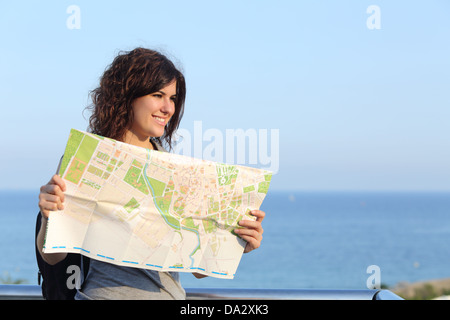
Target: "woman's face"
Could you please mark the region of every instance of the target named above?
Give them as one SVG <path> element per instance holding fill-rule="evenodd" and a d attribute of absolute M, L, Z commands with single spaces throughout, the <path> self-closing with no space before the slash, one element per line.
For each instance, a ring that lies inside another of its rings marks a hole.
<path fill-rule="evenodd" d="M 131 138 L 136 138 L 143 143 L 148 141 L 150 137 L 161 137 L 164 133 L 165 126 L 169 121 L 175 111 L 176 89 L 176 81 L 175 81 L 158 91 L 142 97 L 136 98 L 132 103 L 132 108 L 134 116 L 131 127 L 127 133 L 128 137 L 125 142 L 136 144 L 138 143 L 133 143 L 135 139 L 129 140 L 131 133 Z"/>

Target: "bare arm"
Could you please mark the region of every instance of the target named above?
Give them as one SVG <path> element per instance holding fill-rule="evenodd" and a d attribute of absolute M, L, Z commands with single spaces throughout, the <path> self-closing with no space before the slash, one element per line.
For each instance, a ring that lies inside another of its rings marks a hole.
<path fill-rule="evenodd" d="M 63 260 L 67 255 L 67 253 L 44 253 L 43 250 L 43 246 L 45 238 L 45 234 L 47 226 L 47 221 L 49 220 L 42 215 L 41 222 L 41 227 L 38 233 L 37 238 L 36 244 L 40 254 L 44 261 L 51 265 L 53 265 Z"/>
<path fill-rule="evenodd" d="M 64 194 L 66 187 L 64 181 L 59 175 L 55 174 L 47 184 L 41 187 L 39 197 L 39 206 L 42 217 L 41 220 L 41 226 L 37 236 L 36 243 L 38 250 L 44 261 L 52 265 L 53 265 L 63 260 L 67 255 L 67 253 L 43 253 L 43 247 L 47 225 L 49 215 L 51 211 L 59 210 L 63 210 Z M 59 165 L 58 170 L 59 172 Z"/>

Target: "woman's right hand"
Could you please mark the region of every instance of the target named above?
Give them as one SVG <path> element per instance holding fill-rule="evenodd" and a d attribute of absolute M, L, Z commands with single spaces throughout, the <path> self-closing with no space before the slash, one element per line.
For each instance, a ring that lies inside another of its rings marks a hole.
<path fill-rule="evenodd" d="M 51 211 L 63 210 L 64 206 L 64 193 L 66 190 L 66 186 L 64 181 L 59 175 L 55 174 L 48 183 L 40 188 L 39 201 L 39 207 L 43 217 L 48 219 L 49 215 Z"/>

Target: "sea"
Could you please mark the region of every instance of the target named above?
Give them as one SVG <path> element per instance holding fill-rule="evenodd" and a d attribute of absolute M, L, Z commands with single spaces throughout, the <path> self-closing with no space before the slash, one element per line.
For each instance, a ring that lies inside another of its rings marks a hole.
<path fill-rule="evenodd" d="M 188 273 L 181 273 L 181 283 L 186 288 L 195 288 L 340 289 L 364 289 L 373 283 L 375 275 L 382 286 L 392 287 L 400 283 L 409 283 L 433 279 L 450 278 L 450 192 L 343 192 L 269 191 L 261 207 L 266 214 L 263 224 L 264 231 L 262 244 L 258 249 L 243 255 L 234 279 L 227 280 L 210 277 L 199 279 Z M 38 211 L 38 191 L 0 191 L 0 283 L 20 282 L 30 284 L 37 284 L 37 266 L 35 258 L 34 241 L 35 224 Z"/>

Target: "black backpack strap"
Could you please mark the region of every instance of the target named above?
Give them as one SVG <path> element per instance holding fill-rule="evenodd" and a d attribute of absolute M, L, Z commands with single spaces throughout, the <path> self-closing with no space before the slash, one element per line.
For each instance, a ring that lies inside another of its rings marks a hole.
<path fill-rule="evenodd" d="M 71 274 L 68 270 L 68 266 L 75 265 L 80 268 L 83 267 L 85 276 L 87 273 L 87 269 L 89 266 L 89 262 L 85 262 L 81 267 L 81 261 L 82 259 L 80 254 L 68 253 L 66 258 L 54 265 L 50 265 L 44 261 L 37 247 L 36 239 L 41 226 L 41 213 L 39 212 L 36 223 L 35 240 L 35 249 L 37 262 L 40 273 L 43 279 L 41 286 L 43 297 L 49 300 L 73 300 L 76 293 L 76 288 L 70 289 L 68 288 L 67 281 Z"/>

